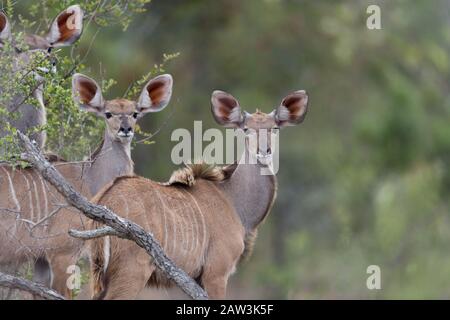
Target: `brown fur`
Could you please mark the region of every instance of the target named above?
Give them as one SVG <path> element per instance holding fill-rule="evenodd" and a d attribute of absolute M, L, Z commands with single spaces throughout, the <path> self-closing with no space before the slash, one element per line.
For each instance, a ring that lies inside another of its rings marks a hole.
<path fill-rule="evenodd" d="M 233 273 L 239 260 L 251 253 L 259 225 L 266 218 L 272 207 L 276 197 L 277 183 L 275 176 L 261 174 L 261 168 L 266 169 L 271 158 L 271 144 L 267 145 L 267 150 L 252 148 L 246 135 L 244 160 L 250 157 L 259 160 L 253 164 L 248 164 L 243 161 L 224 168 L 209 167 L 203 164 L 189 166 L 174 172 L 168 183 L 163 184 L 139 177 L 121 177 L 97 194 L 93 201 L 109 208 L 121 216 L 137 223 L 153 234 L 169 257 L 192 278 L 196 279 L 207 292 L 210 298 L 225 298 L 228 277 Z M 132 242 L 114 237 L 105 239 L 96 239 L 92 241 L 91 252 L 91 260 L 97 262 L 92 266 L 93 278 L 97 281 L 93 285 L 93 297 L 99 299 L 134 299 L 146 285 L 165 286 L 170 285 L 161 271 L 157 269 L 145 251 Z M 272 130 L 280 125 L 292 125 L 303 120 L 307 107 L 307 94 L 303 91 L 297 91 L 288 97 L 294 97 L 268 115 L 261 112 L 242 115 L 238 102 L 231 95 L 221 91 L 215 91 L 212 96 L 212 113 L 217 122 L 223 125 L 240 129 L 252 129 L 249 133 L 258 135 L 266 130 L 270 142 Z M 92 228 L 98 228 L 99 224 L 91 224 Z M 294 112 L 296 117 L 289 117 Z"/>
<path fill-rule="evenodd" d="M 168 183 L 163 184 L 135 176 L 120 177 L 105 187 L 91 201 L 105 206 L 122 216 L 136 222 L 151 232 L 161 244 L 170 258 L 206 289 L 211 298 L 224 298 L 228 278 L 235 269 L 238 262 L 251 255 L 257 233 L 256 229 L 249 232 L 245 231 L 237 214 L 230 202 L 220 189 L 218 185 L 230 177 L 236 166 L 218 167 L 203 163 L 190 165 L 174 172 Z M 109 237 L 108 240 L 98 239 L 91 241 L 91 251 L 92 293 L 94 299 L 133 299 L 144 286 L 169 287 L 173 284 L 154 266 L 146 253 L 130 241 Z M 183 258 L 179 250 L 173 251 L 170 241 L 184 243 L 190 237 L 198 236 L 194 227 L 177 222 L 183 212 L 192 212 L 191 219 L 198 222 L 202 216 L 206 222 L 206 228 L 200 231 L 208 233 L 208 244 L 189 249 L 190 254 Z M 173 208 L 173 215 L 167 224 L 169 229 L 164 231 L 162 216 L 166 216 L 167 207 Z M 110 241 L 110 253 L 109 262 L 105 257 L 105 241 Z M 177 234 L 170 226 L 179 224 L 185 227 L 181 234 Z M 183 192 L 190 194 L 191 198 L 179 197 Z M 99 223 L 91 223 L 92 228 L 101 227 Z M 215 208 L 207 210 L 211 205 Z"/>
<path fill-rule="evenodd" d="M 86 220 L 83 215 L 71 207 L 62 209 L 50 219 L 34 230 L 30 230 L 31 224 L 23 221 L 37 222 L 55 210 L 57 205 L 66 203 L 65 199 L 31 167 L 23 169 L 2 165 L 0 169 L 0 231 L 0 264 L 19 264 L 42 257 L 46 257 L 50 263 L 54 277 L 52 287 L 59 292 L 69 297 L 71 297 L 66 285 L 66 280 L 69 275 L 66 272 L 67 267 L 76 263 L 81 252 L 83 241 L 69 237 L 67 233 L 69 229 L 84 229 Z M 114 151 L 103 151 L 104 158 L 96 158 L 102 151 L 103 142 L 99 151 L 95 154 L 93 163 L 74 163 L 66 162 L 54 154 L 47 154 L 46 157 L 64 177 L 71 184 L 87 198 L 91 198 L 89 179 L 91 175 L 89 170 L 96 165 L 106 168 L 108 166 L 103 162 L 112 163 L 110 157 L 114 157 Z M 132 173 L 132 162 L 129 158 L 121 165 L 129 168 L 124 173 Z M 109 175 L 112 181 L 118 172 L 114 172 Z M 18 203 L 20 210 L 16 211 Z"/>
<path fill-rule="evenodd" d="M 218 90 L 212 93 L 211 102 L 212 114 L 217 123 L 228 127 L 232 127 L 238 130 L 244 129 L 246 135 L 245 142 L 245 153 L 240 162 L 224 168 L 223 171 L 226 178 L 220 187 L 227 196 L 233 203 L 246 229 L 246 254 L 250 255 L 256 235 L 256 227 L 265 220 L 273 205 L 277 194 L 277 181 L 275 175 L 261 175 L 261 168 L 267 169 L 271 162 L 272 150 L 272 130 L 287 126 L 297 125 L 304 120 L 308 109 L 308 96 L 305 90 L 296 91 L 283 98 L 279 106 L 269 114 L 263 113 L 258 108 L 254 114 L 244 112 L 243 116 L 239 102 L 231 94 Z M 246 164 L 244 160 L 250 158 L 256 160 L 257 165 Z M 265 138 L 266 144 L 260 146 L 260 138 Z M 266 130 L 266 137 L 262 136 Z M 249 139 L 251 137 L 257 139 Z"/>
<path fill-rule="evenodd" d="M 178 170 L 173 173 L 168 183 L 169 185 L 176 184 L 185 185 L 189 187 L 193 186 L 198 179 L 204 179 L 214 181 L 223 181 L 229 179 L 236 169 L 238 164 L 234 164 L 222 167 L 212 166 L 203 162 L 202 164 L 194 164 Z M 257 236 L 258 235 L 257 228 L 246 233 L 244 240 L 244 251 L 239 261 L 244 261 L 252 255 Z M 276 198 L 276 193 L 272 202 L 269 204 L 266 212 L 261 222 L 263 222 L 268 213 L 270 212 Z"/>
<path fill-rule="evenodd" d="M 120 215 L 136 222 L 152 233 L 162 246 L 169 257 L 192 277 L 199 280 L 212 298 L 221 298 L 225 296 L 226 283 L 230 274 L 234 271 L 236 264 L 244 250 L 244 242 L 245 232 L 234 209 L 228 200 L 215 185 L 218 177 L 216 168 L 206 170 L 204 166 L 194 166 L 188 171 L 196 174 L 197 178 L 191 187 L 176 185 L 165 185 L 140 177 L 121 177 L 98 193 L 92 200 L 96 203 L 105 205 Z M 133 298 L 147 285 L 163 287 L 172 285 L 152 263 L 146 252 L 131 242 L 110 236 L 110 252 L 109 263 L 105 266 L 104 238 L 91 241 L 91 260 L 97 263 L 92 266 L 93 280 L 93 297 L 98 298 L 113 299 L 124 298 L 128 299 Z M 91 227 L 99 227 L 94 222 Z"/>
<path fill-rule="evenodd" d="M 102 292 L 106 289 L 103 287 L 104 281 L 104 273 L 103 268 L 105 264 L 105 258 L 103 254 L 97 254 L 91 262 L 91 275 L 92 279 L 91 282 L 93 286 L 93 292 Z M 91 241 L 91 250 L 94 252 L 101 252 L 103 246 L 99 246 L 100 242 L 98 241 Z M 98 225 L 92 221 L 92 225 L 94 226 Z"/>
<path fill-rule="evenodd" d="M 65 285 L 67 276 L 66 271 L 67 266 L 75 263 L 82 247 L 82 242 L 68 236 L 67 232 L 70 227 L 84 228 L 85 223 L 82 215 L 71 207 L 61 208 L 56 214 L 34 227 L 31 223 L 37 223 L 57 209 L 59 204 L 65 204 L 65 199 L 32 168 L 22 169 L 16 169 L 3 165 L 0 169 L 0 227 L 0 264 L 7 265 L 13 264 L 18 265 L 26 261 L 32 261 L 45 256 L 49 261 L 52 267 L 53 277 L 53 288 L 69 297 L 69 293 Z M 83 183 L 81 166 L 58 161 L 53 163 L 61 173 L 74 187 L 87 196 L 90 195 Z"/>

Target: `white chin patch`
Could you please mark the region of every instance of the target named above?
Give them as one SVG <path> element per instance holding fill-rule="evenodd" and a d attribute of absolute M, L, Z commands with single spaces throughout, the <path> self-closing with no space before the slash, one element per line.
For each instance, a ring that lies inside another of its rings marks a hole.
<path fill-rule="evenodd" d="M 120 132 L 116 135 L 118 135 L 118 137 L 123 138 L 131 138 L 135 135 L 134 134 L 133 132 L 128 133 Z"/>
<path fill-rule="evenodd" d="M 270 165 L 272 162 L 272 156 L 271 154 L 265 155 L 257 154 L 257 158 L 258 162 L 262 164 L 263 165 Z"/>

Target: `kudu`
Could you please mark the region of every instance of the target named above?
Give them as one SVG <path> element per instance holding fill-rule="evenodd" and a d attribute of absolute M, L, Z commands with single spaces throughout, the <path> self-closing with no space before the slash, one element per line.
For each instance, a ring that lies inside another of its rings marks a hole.
<path fill-rule="evenodd" d="M 85 222 L 83 215 L 72 208 L 65 206 L 65 201 L 60 194 L 32 169 L 15 170 L 7 166 L 0 166 L 0 246 L 0 264 L 19 263 L 32 259 L 48 259 L 52 273 L 52 288 L 64 294 L 69 294 L 66 284 L 67 274 L 67 267 L 77 262 L 84 241 L 72 239 L 67 233 L 70 228 L 84 228 Z M 58 161 L 54 164 L 64 177 L 79 191 L 87 197 L 91 197 L 102 187 L 119 176 L 133 174 L 134 166 L 130 156 L 130 150 L 137 120 L 147 113 L 161 111 L 170 101 L 173 81 L 171 75 L 162 75 L 154 78 L 146 84 L 137 102 L 124 99 L 104 100 L 99 86 L 93 79 L 77 73 L 73 78 L 74 99 L 79 104 L 81 109 L 94 113 L 105 120 L 106 126 L 103 143 L 93 155 L 91 161 L 76 163 Z"/>
<path fill-rule="evenodd" d="M 36 130 L 30 136 L 37 144 L 41 149 L 44 147 L 46 136 L 45 130 L 40 129 L 46 124 L 46 112 L 44 102 L 43 93 L 44 77 L 39 74 L 39 72 L 54 72 L 50 69 L 28 70 L 33 68 L 32 64 L 37 58 L 35 53 L 42 52 L 46 58 L 51 60 L 54 69 L 56 62 L 51 55 L 51 49 L 60 47 L 69 46 L 76 42 L 81 37 L 83 26 L 83 12 L 78 5 L 73 5 L 64 10 L 54 19 L 46 36 L 42 37 L 37 35 L 29 35 L 25 37 L 24 41 L 27 46 L 26 51 L 20 48 L 15 47 L 11 31 L 11 26 L 7 17 L 3 12 L 0 12 L 0 48 L 3 48 L 7 42 L 14 47 L 13 58 L 12 73 L 24 74 L 28 73 L 34 77 L 36 84 L 31 89 L 32 92 L 18 92 L 18 90 L 11 91 L 12 97 L 11 101 L 6 101 L 4 106 L 9 114 L 4 116 L 0 119 L 0 138 L 10 134 L 10 132 L 2 127 L 7 123 L 24 133 L 28 133 L 32 129 Z M 38 104 L 37 106 L 29 104 L 26 101 L 28 96 L 34 96 Z M 4 89 L 0 87 L 0 94 L 5 94 Z M 5 153 L 1 149 L 0 153 Z"/>
<path fill-rule="evenodd" d="M 266 134 L 270 136 L 275 128 L 298 124 L 304 120 L 307 110 L 307 94 L 303 91 L 297 91 L 287 96 L 278 108 L 269 114 L 258 112 L 252 114 L 242 113 L 237 100 L 230 95 L 216 90 L 212 97 L 212 109 L 214 117 L 221 125 L 246 131 L 244 154 L 240 163 L 225 168 L 209 167 L 202 165 L 191 165 L 174 173 L 168 183 L 162 184 L 137 176 L 121 177 L 98 193 L 91 201 L 108 207 L 118 214 L 139 224 L 154 235 L 170 258 L 200 284 L 207 292 L 210 298 L 225 298 L 228 277 L 233 273 L 240 258 L 250 251 L 258 226 L 269 212 L 276 196 L 276 178 L 272 175 L 261 175 L 260 170 L 269 166 L 272 153 L 270 146 L 263 150 L 252 148 L 249 141 L 252 135 Z M 93 280 L 92 294 L 95 299 L 134 299 L 145 286 L 169 286 L 170 282 L 155 266 L 145 251 L 132 242 L 114 237 L 105 237 L 91 241 L 91 271 Z M 251 157 L 255 159 L 254 164 L 247 164 L 242 160 Z M 91 228 L 98 228 L 99 224 L 91 221 Z"/>

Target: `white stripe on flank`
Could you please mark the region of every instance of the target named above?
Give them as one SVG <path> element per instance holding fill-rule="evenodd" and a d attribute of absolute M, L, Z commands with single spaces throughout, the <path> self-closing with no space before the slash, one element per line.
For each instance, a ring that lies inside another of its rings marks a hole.
<path fill-rule="evenodd" d="M 184 226 L 186 238 L 185 243 L 186 241 L 186 253 L 191 256 L 194 252 L 192 251 L 195 250 L 195 245 L 193 237 L 195 232 L 193 228 L 193 224 L 191 220 L 194 219 L 196 218 L 194 217 L 191 218 L 192 214 L 192 208 L 189 206 L 184 206 L 183 208 L 185 212 L 186 223 Z M 185 267 L 188 273 L 191 269 L 192 269 L 191 264 L 195 263 L 195 259 L 189 259 L 189 257 L 187 258 L 185 262 L 186 263 Z M 184 190 L 180 190 L 179 193 L 180 193 L 180 197 L 183 199 L 183 203 L 187 203 L 186 199 L 183 195 Z M 188 226 L 189 227 L 190 225 L 191 229 L 189 230 Z"/>
<path fill-rule="evenodd" d="M 152 190 L 156 193 L 156 195 L 160 202 L 163 208 L 164 224 L 164 240 L 162 244 L 163 248 L 166 252 L 170 252 L 168 250 L 168 231 L 167 226 L 166 207 L 165 202 L 163 201 L 159 192 L 157 189 Z"/>
<path fill-rule="evenodd" d="M 103 253 L 104 257 L 104 264 L 103 269 L 104 273 L 106 273 L 110 260 L 110 252 L 111 246 L 110 241 L 111 241 L 109 236 L 105 236 L 104 239 Z"/>
<path fill-rule="evenodd" d="M 26 183 L 27 187 L 27 191 L 29 198 L 30 215 L 29 220 L 30 218 L 30 221 L 34 222 L 34 210 L 33 201 L 32 197 L 31 186 L 27 177 L 26 173 L 24 172 L 23 171 L 22 175 Z"/>
<path fill-rule="evenodd" d="M 16 194 L 12 181 L 11 177 L 9 173 L 6 169 L 2 167 L 2 169 L 6 174 L 8 179 L 10 191 L 11 195 L 16 207 L 16 209 L 19 213 L 21 210 L 21 208 L 18 200 Z"/>
<path fill-rule="evenodd" d="M 201 247 L 202 249 L 205 247 L 207 239 L 206 238 L 206 224 L 204 218 L 203 213 L 197 201 L 193 195 L 188 192 L 186 192 L 192 199 L 198 209 L 200 218 L 201 218 L 203 235 L 202 243 Z"/>
<path fill-rule="evenodd" d="M 166 206 L 161 202 L 162 206 L 163 206 L 163 210 L 164 228 L 164 241 L 163 245 L 165 251 L 166 250 L 167 244 L 168 231 L 167 224 L 166 210 Z"/>
<path fill-rule="evenodd" d="M 169 216 L 168 219 L 169 222 L 172 227 L 171 231 L 173 232 L 173 235 L 168 234 L 168 241 L 172 244 L 172 248 L 168 251 L 172 253 L 174 258 L 176 256 L 176 252 L 177 232 L 177 227 L 176 225 L 177 221 L 175 217 L 175 214 L 173 210 L 169 205 L 171 203 L 167 203 L 163 200 L 162 199 L 164 207 L 167 207 L 167 212 Z"/>
<path fill-rule="evenodd" d="M 47 192 L 46 185 L 44 183 L 41 175 L 38 175 L 39 178 L 41 183 L 43 195 L 44 197 L 44 201 L 45 215 L 48 215 L 49 213 L 48 203 Z"/>
<path fill-rule="evenodd" d="M 49 267 L 50 271 L 49 269 L 50 272 L 50 286 L 53 286 L 54 278 L 54 273 L 51 265 L 49 266 L 50 268 Z"/>
<path fill-rule="evenodd" d="M 192 220 L 192 234 L 193 250 L 199 248 L 199 236 L 200 232 L 198 223 L 194 208 L 190 207 L 190 209 Z"/>
<path fill-rule="evenodd" d="M 191 216 L 190 212 L 189 207 L 184 206 L 183 209 L 184 216 L 183 235 L 183 240 L 186 244 L 185 248 L 188 255 L 192 254 L 191 251 L 193 248 L 192 233 L 193 233 L 191 229 L 192 229 Z M 187 259 L 190 260 L 192 259 Z"/>
<path fill-rule="evenodd" d="M 36 203 L 38 210 L 38 221 L 43 218 L 41 210 L 39 195 L 38 189 L 34 179 L 32 179 L 33 187 L 34 185 L 35 195 Z"/>
<path fill-rule="evenodd" d="M 176 253 L 177 239 L 178 241 L 177 225 L 176 212 L 173 211 L 172 208 L 168 208 L 168 212 L 172 215 L 172 219 L 171 220 L 173 227 L 173 239 L 172 244 L 173 242 L 173 252 L 175 258 Z"/>
<path fill-rule="evenodd" d="M 129 208 L 127 200 L 122 194 L 121 196 L 122 202 L 125 206 L 125 217 L 126 219 L 130 219 L 129 215 L 130 211 L 129 213 Z"/>
<path fill-rule="evenodd" d="M 189 211 L 189 217 L 192 218 L 190 222 L 191 228 L 191 238 L 192 242 L 190 244 L 192 245 L 189 247 L 189 251 L 193 254 L 196 250 L 200 249 L 199 236 L 200 230 L 199 226 L 197 222 L 195 211 L 193 207 L 189 206 L 185 208 L 190 210 Z M 183 195 L 181 195 L 184 203 L 188 203 L 188 199 Z M 193 264 L 192 268 L 196 267 L 195 266 L 195 259 L 190 259 Z M 189 193 L 189 192 L 185 190 L 181 190 L 183 194 L 184 193 Z"/>
<path fill-rule="evenodd" d="M 199 248 L 199 234 L 200 232 L 196 217 L 195 212 L 192 207 L 191 209 L 192 217 L 192 233 L 194 250 L 198 248 Z"/>
<path fill-rule="evenodd" d="M 182 226 L 185 231 L 186 239 L 185 238 L 186 244 L 186 251 L 191 252 L 193 248 L 194 250 L 194 244 L 193 239 L 189 235 L 189 228 L 187 227 L 191 226 L 191 235 L 192 237 L 193 231 L 194 231 L 192 227 L 191 216 L 191 207 L 189 206 L 183 206 L 183 213 L 185 213 L 185 218 L 186 223 Z M 183 197 L 183 191 L 185 190 L 180 190 L 179 193 L 180 193 L 180 197 L 183 198 L 183 203 L 186 203 L 186 199 L 187 198 Z"/>
<path fill-rule="evenodd" d="M 180 229 L 179 234 L 180 232 L 180 238 L 181 238 L 179 243 L 181 244 L 181 249 L 182 259 L 183 263 L 186 259 L 186 253 L 187 253 L 185 249 L 186 249 L 188 245 L 187 241 L 188 241 L 187 237 L 185 236 L 186 226 L 186 221 L 185 216 L 182 211 L 180 215 L 180 213 L 178 213 L 177 220 L 180 221 Z"/>

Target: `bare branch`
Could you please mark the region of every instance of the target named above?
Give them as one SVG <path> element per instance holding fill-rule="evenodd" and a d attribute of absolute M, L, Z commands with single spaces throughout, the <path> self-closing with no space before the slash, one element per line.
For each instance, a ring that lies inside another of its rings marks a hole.
<path fill-rule="evenodd" d="M 0 272 L 0 286 L 12 289 L 17 289 L 28 292 L 34 295 L 42 298 L 48 300 L 65 300 L 65 298 L 58 293 L 53 290 L 48 288 L 43 285 L 21 278 L 5 274 Z"/>
<path fill-rule="evenodd" d="M 69 234 L 73 237 L 85 240 L 93 239 L 106 236 L 112 236 L 123 237 L 123 234 L 110 227 L 104 227 L 99 229 L 84 231 L 75 230 L 73 229 L 69 230 Z"/>
<path fill-rule="evenodd" d="M 61 204 L 62 205 L 59 205 L 53 210 L 48 214 L 41 219 L 35 223 L 33 223 L 33 226 L 31 227 L 31 231 L 32 230 L 39 226 L 43 223 L 50 219 L 55 215 L 61 210 L 64 208 L 66 208 L 69 206 L 65 205 Z"/>
<path fill-rule="evenodd" d="M 144 249 L 152 257 L 155 264 L 169 279 L 174 281 L 184 292 L 194 299 L 208 299 L 207 293 L 185 272 L 173 263 L 164 252 L 161 246 L 155 239 L 152 234 L 148 232 L 140 226 L 133 222 L 117 215 L 106 207 L 92 204 L 69 184 L 65 180 L 61 174 L 46 160 L 37 147 L 32 144 L 27 136 L 18 131 L 17 133 L 20 144 L 26 151 L 24 156 L 44 178 L 58 190 L 66 199 L 70 204 L 82 212 L 87 217 L 95 221 L 103 223 L 116 231 L 122 238 L 131 240 Z"/>

